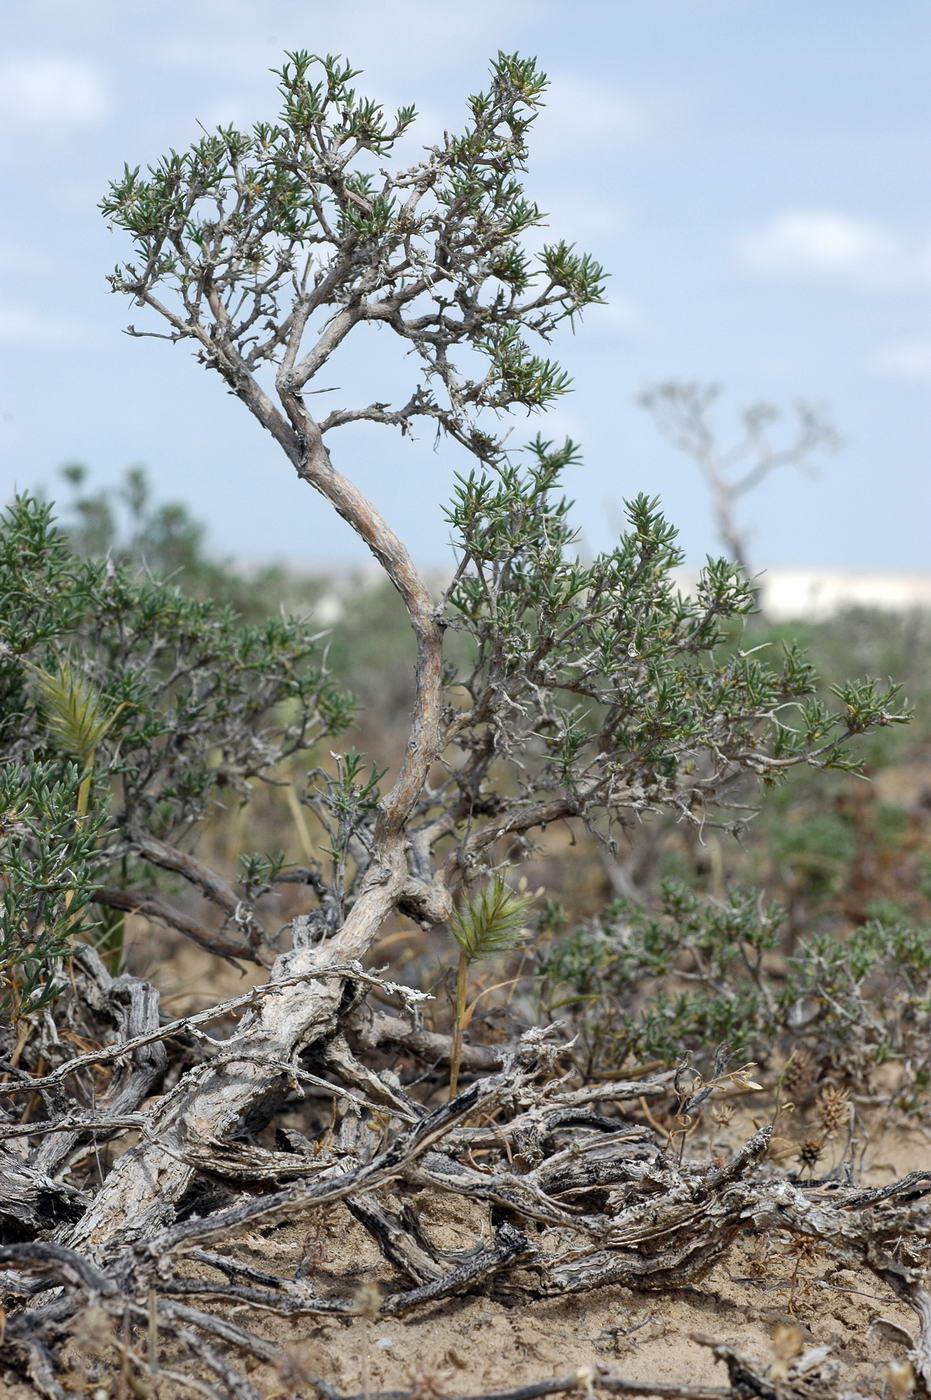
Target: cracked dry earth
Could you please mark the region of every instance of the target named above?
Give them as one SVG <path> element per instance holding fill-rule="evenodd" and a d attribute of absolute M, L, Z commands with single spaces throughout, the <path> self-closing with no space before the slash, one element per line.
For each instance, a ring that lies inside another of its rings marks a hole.
<path fill-rule="evenodd" d="M 731 1344 L 764 1370 L 787 1344 L 826 1347 L 840 1368 L 837 1390 L 812 1394 L 888 1396 L 887 1367 L 904 1357 L 915 1316 L 871 1275 L 838 1268 L 816 1253 L 798 1255 L 787 1241 L 768 1237 L 738 1244 L 698 1285 L 654 1294 L 611 1286 L 558 1299 L 510 1304 L 507 1297 L 463 1297 L 428 1305 L 408 1318 L 282 1318 L 250 1308 L 224 1307 L 223 1317 L 241 1323 L 270 1345 L 273 1360 L 265 1363 L 230 1355 L 264 1400 L 314 1395 L 312 1380 L 318 1376 L 346 1396 L 400 1389 L 426 1400 L 444 1396 L 493 1392 L 593 1366 L 634 1381 L 726 1386 L 726 1369 L 695 1336 Z M 396 1280 L 372 1239 L 340 1202 L 301 1222 L 288 1222 L 241 1238 L 231 1252 L 253 1268 L 289 1272 L 304 1263 L 321 1295 L 364 1297 L 366 1287 Z M 440 1248 L 461 1248 L 492 1232 L 487 1208 L 470 1201 L 421 1191 L 416 1203 L 429 1236 Z M 118 1388 L 116 1357 L 101 1362 L 99 1324 L 89 1316 L 79 1324 L 68 1350 L 71 1389 L 97 1400 L 135 1392 Z M 931 1153 L 925 1133 L 900 1128 L 875 1138 L 866 1160 L 865 1182 L 878 1186 L 909 1171 L 927 1167 Z M 165 1379 L 149 1395 L 166 1400 L 194 1393 Z M 170 1369 L 174 1355 L 170 1336 L 159 1337 L 160 1364 Z M 34 1394 L 23 1385 L 1 1392 L 15 1400 Z M 192 1278 L 201 1266 L 188 1263 Z"/>

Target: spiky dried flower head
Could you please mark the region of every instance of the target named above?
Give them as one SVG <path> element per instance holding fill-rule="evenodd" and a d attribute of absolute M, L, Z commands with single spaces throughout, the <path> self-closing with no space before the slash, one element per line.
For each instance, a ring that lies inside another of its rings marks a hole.
<path fill-rule="evenodd" d="M 432 1369 L 416 1368 L 406 1373 L 411 1400 L 440 1400 L 447 1392 L 454 1378 L 452 1372 L 446 1369 Z"/>
<path fill-rule="evenodd" d="M 818 1101 L 818 1109 L 825 1135 L 830 1138 L 841 1128 L 847 1117 L 849 1101 L 849 1093 L 847 1089 L 828 1086 L 822 1091 Z"/>
<path fill-rule="evenodd" d="M 800 1164 L 810 1172 L 814 1170 L 824 1152 L 824 1138 L 810 1137 L 804 1140 L 799 1147 L 797 1158 Z"/>
<path fill-rule="evenodd" d="M 794 1098 L 800 1098 L 807 1093 L 818 1078 L 819 1066 L 812 1051 L 805 1046 L 794 1049 L 783 1069 L 781 1080 L 785 1093 Z"/>
<path fill-rule="evenodd" d="M 771 1340 L 771 1348 L 776 1357 L 783 1360 L 790 1360 L 797 1356 L 801 1353 L 804 1342 L 804 1334 L 801 1327 L 796 1323 L 789 1324 L 781 1323 L 774 1328 Z"/>
<path fill-rule="evenodd" d="M 376 1285 L 369 1280 L 361 1284 L 355 1295 L 355 1301 L 358 1314 L 371 1320 L 377 1317 L 381 1304 L 381 1295 Z"/>
<path fill-rule="evenodd" d="M 821 1240 L 807 1235 L 792 1235 L 785 1244 L 784 1253 L 796 1261 L 796 1268 L 804 1266 L 811 1267 L 824 1257 L 825 1251 Z"/>

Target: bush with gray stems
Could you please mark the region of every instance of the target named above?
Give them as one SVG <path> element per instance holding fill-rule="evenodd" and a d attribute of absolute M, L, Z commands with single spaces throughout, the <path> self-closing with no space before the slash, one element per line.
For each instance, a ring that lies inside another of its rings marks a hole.
<path fill-rule="evenodd" d="M 7 1325 L 7 1363 L 49 1395 L 61 1395 L 60 1349 L 89 1297 L 101 1312 L 102 1349 L 154 1385 L 161 1325 L 207 1395 L 256 1395 L 231 1358 L 239 1350 L 268 1365 L 275 1349 L 225 1314 L 233 1305 L 290 1315 L 393 1316 L 507 1279 L 514 1296 L 551 1297 L 611 1283 L 656 1289 L 697 1280 L 743 1231 L 779 1228 L 829 1241 L 839 1261 L 875 1270 L 919 1315 L 916 1367 L 931 1380 L 926 1294 L 898 1244 L 904 1228 L 927 1230 L 926 1177 L 872 1194 L 847 1185 L 825 1204 L 764 1172 L 772 1128 L 762 1127 L 725 1162 L 685 1154 L 686 1128 L 718 1089 L 755 1090 L 749 1068 L 718 1054 L 713 1066 L 598 1084 L 562 1077 L 560 1029 L 538 1025 L 497 1047 L 468 1042 L 468 961 L 511 941 L 529 906 L 518 876 L 539 831 L 574 821 L 608 845 L 628 826 L 664 812 L 699 830 L 740 830 L 761 790 L 796 768 L 855 770 L 857 736 L 907 718 L 895 687 L 867 678 L 838 685 L 829 705 L 796 646 L 770 662 L 741 640 L 740 624 L 754 609 L 753 587 L 733 561 L 710 560 L 692 597 L 676 589 L 677 537 L 654 498 L 636 497 L 617 546 L 585 563 L 578 557 L 564 479 L 579 459 L 577 446 L 536 437 L 521 451 L 508 446 L 509 413 L 544 410 L 570 387 L 566 372 L 543 352 L 554 330 L 603 298 L 604 271 L 562 240 L 528 254 L 522 239 L 544 219 L 523 186 L 530 133 L 546 84 L 534 61 L 500 53 L 460 135 L 447 134 L 408 169 L 391 163 L 414 109 L 388 114 L 356 90 L 348 64 L 299 52 L 279 70 L 280 116 L 244 132 L 228 126 L 114 181 L 101 207 L 133 249 L 110 280 L 147 318 L 130 332 L 184 344 L 265 429 L 290 466 L 363 540 L 398 593 L 416 640 L 415 691 L 406 741 L 387 774 L 336 742 L 352 714 L 304 623 L 243 626 L 226 610 L 71 554 L 44 507 L 27 497 L 10 508 L 3 527 L 3 737 L 13 816 L 6 819 L 4 974 L 11 1019 L 3 1091 L 12 1105 L 2 1131 L 10 1242 L 0 1252 L 21 1304 Z M 458 564 L 441 597 L 430 591 L 402 541 L 339 466 L 339 429 L 363 421 L 407 435 L 424 421 L 466 457 L 448 511 Z M 324 1296 L 308 1277 L 256 1270 L 235 1253 L 243 1231 L 345 1201 L 404 1282 L 384 1297 Z M 314 765 L 301 797 L 321 833 L 317 857 L 296 873 L 272 853 L 242 851 L 238 879 L 192 853 L 197 826 L 216 800 L 239 800 L 299 751 Z M 213 954 L 267 966 L 267 980 L 205 1012 L 169 1020 L 150 985 L 121 971 L 118 914 L 131 910 L 193 938 Z M 364 968 L 375 941 L 397 915 L 455 934 L 463 959 L 453 1036 L 423 1025 L 425 991 Z M 406 397 L 314 412 L 315 383 L 367 323 L 384 327 L 413 369 Z M 451 1260 L 389 1187 L 470 1195 L 489 1207 L 492 1232 Z M 262 892 L 285 880 L 300 884 L 307 902 L 285 928 L 267 928 L 256 907 Z M 624 1116 L 641 1100 L 668 1097 L 675 1116 L 667 1140 Z M 157 870 L 204 896 L 213 921 L 170 902 L 153 881 Z M 131 1133 L 135 1139 L 97 1175 L 93 1148 Z M 725 1348 L 733 1395 L 747 1394 L 747 1364 Z M 320 1115 L 320 1089 L 340 1104 L 332 1125 Z M 452 1098 L 435 1071 L 452 1059 L 454 1087 Z M 206 1280 L 184 1272 L 190 1256 L 212 1271 Z M 430 1070 L 400 1079 L 399 1067 L 420 1059 Z M 589 1383 L 624 1392 L 620 1378 L 592 1376 Z M 221 1315 L 184 1299 L 224 1303 Z M 148 1329 L 148 1358 L 132 1343 Z"/>

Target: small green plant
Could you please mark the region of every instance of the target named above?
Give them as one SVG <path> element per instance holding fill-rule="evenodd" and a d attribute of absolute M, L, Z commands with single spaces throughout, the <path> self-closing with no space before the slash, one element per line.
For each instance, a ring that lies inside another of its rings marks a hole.
<path fill-rule="evenodd" d="M 347 727 L 355 705 L 329 678 L 318 639 L 305 622 L 281 618 L 245 625 L 230 608 L 190 597 L 125 565 L 77 556 L 48 504 L 21 496 L 0 518 L 0 839 L 3 843 L 5 909 L 1 957 L 6 1001 L 18 1016 L 47 1003 L 59 981 L 58 963 L 74 940 L 103 928 L 101 945 L 116 970 L 122 957 L 123 917 L 132 910 L 187 933 L 226 955 L 261 960 L 262 931 L 253 906 L 260 890 L 283 873 L 275 861 L 243 867 L 244 884 L 236 889 L 234 875 L 210 870 L 186 849 L 194 829 L 223 804 L 247 802 L 280 765 Z M 203 927 L 165 897 L 168 881 L 194 886 L 222 911 L 220 928 Z"/>
<path fill-rule="evenodd" d="M 463 1034 L 475 1009 L 476 1001 L 468 1002 L 468 970 L 477 962 L 512 949 L 527 935 L 526 918 L 533 896 L 512 889 L 502 874 L 496 873 L 482 891 L 475 897 L 463 903 L 450 919 L 449 928 L 459 948 L 455 984 L 455 1011 L 450 1068 L 450 1099 L 457 1094 Z"/>
<path fill-rule="evenodd" d="M 94 907 L 95 889 L 102 863 L 99 846 L 108 815 L 104 807 L 77 815 L 86 778 L 83 768 L 71 760 L 59 761 L 12 758 L 0 765 L 0 1012 L 15 1023 L 48 1005 L 62 988 L 61 965 L 75 938 L 91 936 L 98 921 Z"/>
<path fill-rule="evenodd" d="M 76 799 L 75 815 L 78 824 L 86 820 L 94 776 L 94 766 L 97 752 L 107 733 L 116 720 L 123 704 L 107 714 L 100 692 L 65 659 L 60 662 L 54 673 L 32 663 L 26 665 L 40 698 L 49 733 L 62 752 L 77 759 L 82 766 L 82 776 Z M 102 911 L 103 933 L 100 946 L 109 958 L 114 969 L 118 971 L 123 955 L 125 924 L 125 914 L 109 909 Z M 71 895 L 66 895 L 66 908 L 71 904 Z"/>
<path fill-rule="evenodd" d="M 100 694 L 85 677 L 78 674 L 67 660 L 63 660 L 55 673 L 32 663 L 26 669 L 36 685 L 50 733 L 59 748 L 81 762 L 84 776 L 79 790 L 76 812 L 79 817 L 86 815 L 93 774 L 94 762 L 98 748 L 117 717 L 122 706 L 107 714 Z"/>
<path fill-rule="evenodd" d="M 821 1065 L 856 1081 L 881 1064 L 894 1060 L 902 1069 L 903 1094 L 926 1085 L 931 1064 L 931 929 L 890 911 L 839 938 L 834 932 L 813 933 L 800 940 L 790 958 L 779 956 L 784 911 L 751 893 L 733 892 L 723 900 L 702 897 L 678 883 L 666 881 L 658 909 L 651 911 L 627 901 L 616 901 L 603 912 L 538 952 L 544 1008 L 573 1016 L 587 1073 L 647 1059 L 674 1065 L 685 1051 L 704 1052 L 719 1044 L 764 1063 L 801 1047 Z"/>

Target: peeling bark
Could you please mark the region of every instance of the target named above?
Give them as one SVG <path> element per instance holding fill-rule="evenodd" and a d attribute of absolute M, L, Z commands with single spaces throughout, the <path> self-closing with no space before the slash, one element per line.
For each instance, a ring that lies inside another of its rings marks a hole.
<path fill-rule="evenodd" d="M 194 1176 L 186 1155 L 202 1135 L 228 1136 L 243 1117 L 286 1087 L 294 1058 L 307 1046 L 336 1033 L 346 982 L 313 980 L 313 973 L 363 956 L 392 906 L 407 874 L 397 850 L 394 863 L 373 873 L 339 935 L 317 948 L 298 949 L 278 957 L 271 972 L 270 983 L 307 974 L 307 983 L 290 983 L 262 999 L 260 1006 L 247 1017 L 223 1054 L 189 1071 L 153 1111 L 142 1141 L 119 1157 L 83 1220 L 66 1238 L 69 1246 L 99 1249 L 114 1242 L 144 1239 L 166 1224 Z"/>

